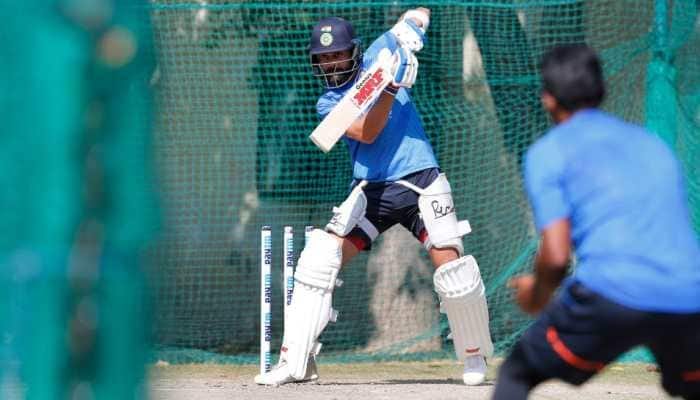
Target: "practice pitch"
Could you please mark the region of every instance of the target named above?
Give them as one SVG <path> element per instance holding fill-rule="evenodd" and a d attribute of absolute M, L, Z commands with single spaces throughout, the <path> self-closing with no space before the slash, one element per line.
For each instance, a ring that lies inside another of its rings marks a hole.
<path fill-rule="evenodd" d="M 452 361 L 366 363 L 346 364 L 325 364 L 321 363 L 319 369 L 321 379 L 314 383 L 285 385 L 277 388 L 260 386 L 253 383 L 253 377 L 257 371 L 257 366 L 249 366 L 210 364 L 170 365 L 160 363 L 152 367 L 150 376 L 151 398 L 155 400 L 181 400 L 198 398 L 211 400 L 250 399 L 273 399 L 326 400 L 337 399 L 407 400 L 430 399 L 465 400 L 488 399 L 493 391 L 496 372 L 496 362 L 491 363 L 486 384 L 474 387 L 467 387 L 461 383 L 461 367 Z M 616 364 L 610 367 L 599 377 L 580 388 L 575 388 L 558 382 L 541 385 L 529 398 L 535 400 L 556 399 L 579 400 L 613 399 L 617 400 L 670 399 L 660 387 L 659 376 L 649 364 Z"/>

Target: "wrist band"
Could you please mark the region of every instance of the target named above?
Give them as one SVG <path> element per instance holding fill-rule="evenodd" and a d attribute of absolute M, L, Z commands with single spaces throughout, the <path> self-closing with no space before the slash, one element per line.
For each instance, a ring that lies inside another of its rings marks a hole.
<path fill-rule="evenodd" d="M 382 90 L 385 92 L 393 96 L 395 96 L 398 92 L 399 88 L 393 88 L 389 86 L 387 86 Z"/>

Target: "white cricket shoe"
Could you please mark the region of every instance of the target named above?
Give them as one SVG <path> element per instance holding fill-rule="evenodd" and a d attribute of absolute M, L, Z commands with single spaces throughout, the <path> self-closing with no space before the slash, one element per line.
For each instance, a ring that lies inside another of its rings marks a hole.
<path fill-rule="evenodd" d="M 315 357 L 310 356 L 307 365 L 307 369 L 304 378 L 300 379 L 293 378 L 289 372 L 288 372 L 286 359 L 281 358 L 277 365 L 272 368 L 269 372 L 256 375 L 254 379 L 255 383 L 261 385 L 268 385 L 277 386 L 289 383 L 297 383 L 318 380 L 318 375 Z"/>
<path fill-rule="evenodd" d="M 480 355 L 472 356 L 466 358 L 464 362 L 463 382 L 467 385 L 472 386 L 478 385 L 482 384 L 485 380 L 487 369 L 486 363 L 484 357 Z"/>

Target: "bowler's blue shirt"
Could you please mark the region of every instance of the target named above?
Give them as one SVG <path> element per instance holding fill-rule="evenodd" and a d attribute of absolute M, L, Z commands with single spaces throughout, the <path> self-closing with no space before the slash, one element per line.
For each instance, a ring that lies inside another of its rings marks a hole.
<path fill-rule="evenodd" d="M 576 113 L 568 120 L 549 131 L 528 150 L 524 166 L 525 184 L 532 206 L 537 230 L 541 231 L 557 220 L 568 218 L 571 224 L 571 233 L 577 259 L 577 265 L 573 278 L 606 298 L 628 307 L 646 311 L 685 313 L 700 311 L 700 249 L 697 236 L 691 225 L 684 176 L 680 164 L 665 143 L 641 127 L 626 122 L 598 110 L 588 109 Z"/>
<path fill-rule="evenodd" d="M 343 135 L 343 140 L 347 143 L 353 165 L 353 178 L 371 181 L 394 181 L 414 172 L 429 168 L 437 168 L 438 164 L 417 112 L 411 100 L 408 90 L 401 88 L 396 95 L 386 124 L 373 143 L 367 145 Z M 378 54 L 383 48 L 387 48 L 393 53 L 398 46 L 392 33 L 386 32 L 373 42 L 364 54 L 361 69 L 366 70 L 373 64 Z M 351 82 L 338 89 L 332 89 L 323 94 L 317 102 L 317 111 L 322 120 L 335 106 L 354 82 Z"/>

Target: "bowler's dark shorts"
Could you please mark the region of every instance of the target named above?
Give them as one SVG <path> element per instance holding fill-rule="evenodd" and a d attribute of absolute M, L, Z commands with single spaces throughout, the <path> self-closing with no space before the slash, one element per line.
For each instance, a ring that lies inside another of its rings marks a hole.
<path fill-rule="evenodd" d="M 408 229 L 416 238 L 422 242 L 426 239 L 424 224 L 418 210 L 418 193 L 396 182 L 370 182 L 363 189 L 368 202 L 365 216 L 380 234 L 398 223 Z M 439 176 L 440 172 L 438 168 L 429 168 L 408 175 L 400 179 L 413 184 L 422 189 L 426 188 Z M 373 239 L 362 228 L 356 227 L 346 236 L 359 250 L 369 250 Z M 356 180 L 351 183 L 351 191 L 360 181 Z"/>
<path fill-rule="evenodd" d="M 646 346 L 651 350 L 662 372 L 662 385 L 670 394 L 688 396 L 700 399 L 700 313 L 690 314 L 677 314 L 640 311 L 628 308 L 608 300 L 590 290 L 578 282 L 573 282 L 560 296 L 547 307 L 540 317 L 524 334 L 513 350 L 510 361 L 524 369 L 534 369 L 543 379 L 558 378 L 579 386 L 625 352 L 636 346 Z"/>

